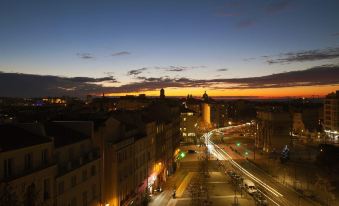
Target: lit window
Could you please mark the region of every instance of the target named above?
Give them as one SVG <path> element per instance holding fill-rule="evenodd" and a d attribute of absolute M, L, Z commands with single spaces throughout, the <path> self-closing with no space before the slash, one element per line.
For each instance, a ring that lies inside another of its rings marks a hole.
<path fill-rule="evenodd" d="M 187 134 L 186 133 L 182 133 L 183 136 L 187 136 Z"/>
<path fill-rule="evenodd" d="M 183 118 L 183 121 L 186 121 L 186 118 Z"/>

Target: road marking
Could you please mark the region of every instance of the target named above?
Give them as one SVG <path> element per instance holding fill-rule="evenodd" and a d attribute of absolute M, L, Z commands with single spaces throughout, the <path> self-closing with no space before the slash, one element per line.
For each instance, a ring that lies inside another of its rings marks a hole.
<path fill-rule="evenodd" d="M 205 143 L 210 151 L 211 151 L 213 155 L 222 160 L 225 159 L 229 161 L 230 162 L 242 172 L 269 191 L 277 197 L 282 197 L 283 195 L 276 190 L 265 183 L 258 178 L 256 177 L 241 166 L 236 162 L 234 161 L 230 155 L 217 145 L 210 140 L 210 137 L 213 133 L 213 131 L 206 133 L 202 136 L 205 138 Z M 218 150 L 215 149 L 215 145 L 218 149 Z M 223 130 L 224 128 L 220 129 Z M 220 130 L 219 128 L 217 131 Z M 221 150 L 221 154 L 220 152 Z"/>

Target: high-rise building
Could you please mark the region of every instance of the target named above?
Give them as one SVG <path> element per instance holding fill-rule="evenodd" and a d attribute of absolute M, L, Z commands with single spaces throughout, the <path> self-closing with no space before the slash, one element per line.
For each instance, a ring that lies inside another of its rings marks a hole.
<path fill-rule="evenodd" d="M 196 145 L 197 141 L 198 135 L 197 136 L 198 128 L 198 121 L 199 117 L 198 117 L 196 112 L 187 108 L 182 108 L 180 112 L 180 129 L 182 140 L 187 143 L 195 143 Z"/>
<path fill-rule="evenodd" d="M 324 127 L 325 131 L 329 138 L 333 139 L 334 140 L 338 140 L 339 134 L 339 90 L 337 90 L 334 94 L 334 92 L 327 95 L 324 101 Z"/>

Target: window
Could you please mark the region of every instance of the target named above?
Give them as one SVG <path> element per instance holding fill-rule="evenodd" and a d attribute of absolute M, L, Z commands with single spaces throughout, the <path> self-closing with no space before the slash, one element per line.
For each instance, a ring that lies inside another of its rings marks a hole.
<path fill-rule="evenodd" d="M 87 178 L 87 169 L 84 169 L 82 172 L 82 181 L 85 181 Z"/>
<path fill-rule="evenodd" d="M 25 157 L 25 170 L 30 170 L 32 167 L 32 154 L 28 153 L 30 154 L 26 154 Z"/>
<path fill-rule="evenodd" d="M 76 206 L 77 204 L 76 197 L 73 197 L 71 201 L 71 205 L 70 203 L 71 206 Z"/>
<path fill-rule="evenodd" d="M 87 206 L 87 191 L 84 191 L 82 194 L 83 206 Z"/>
<path fill-rule="evenodd" d="M 49 150 L 46 149 L 42 150 L 42 154 L 41 152 L 42 155 L 41 156 L 42 164 L 47 164 L 48 162 L 48 151 Z"/>
<path fill-rule="evenodd" d="M 95 165 L 92 165 L 91 170 L 91 175 L 94 176 L 96 175 L 96 169 Z"/>
<path fill-rule="evenodd" d="M 96 186 L 94 183 L 92 186 L 92 199 L 94 200 L 96 197 Z"/>
<path fill-rule="evenodd" d="M 183 118 L 183 121 L 186 121 L 186 118 Z"/>
<path fill-rule="evenodd" d="M 73 160 L 74 156 L 73 148 L 70 148 L 68 152 L 69 154 L 69 160 Z"/>
<path fill-rule="evenodd" d="M 62 180 L 60 183 L 59 181 L 58 188 L 58 194 L 60 195 L 64 193 L 64 183 Z"/>
<path fill-rule="evenodd" d="M 50 183 L 49 179 L 45 179 L 44 182 L 43 188 L 44 194 L 43 192 L 44 200 L 48 200 L 50 197 Z"/>
<path fill-rule="evenodd" d="M 75 187 L 76 183 L 76 176 L 75 175 L 71 177 L 71 187 Z"/>
<path fill-rule="evenodd" d="M 12 163 L 13 165 L 12 161 L 13 163 L 12 159 L 5 159 L 4 162 L 4 177 L 10 177 L 12 174 L 12 166 L 13 168 Z"/>

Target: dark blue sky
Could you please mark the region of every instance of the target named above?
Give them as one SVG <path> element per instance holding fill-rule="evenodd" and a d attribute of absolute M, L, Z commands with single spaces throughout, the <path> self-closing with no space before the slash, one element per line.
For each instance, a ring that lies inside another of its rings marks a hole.
<path fill-rule="evenodd" d="M 128 75 L 127 71 L 148 68 L 142 71 L 142 77 L 160 77 L 167 76 L 172 78 L 187 77 L 196 79 L 233 78 L 259 76 L 288 71 L 299 70 L 326 64 L 338 64 L 338 58 L 320 58 L 280 61 L 275 60 L 287 58 L 289 54 L 300 55 L 300 52 L 325 52 L 327 48 L 339 48 L 339 1 L 314 1 L 310 0 L 284 1 L 223 1 L 212 0 L 130 1 L 0 1 L 0 71 L 36 74 L 46 74 L 71 77 L 77 76 L 100 77 L 112 75 L 118 80 L 120 85 L 135 81 L 135 75 Z M 223 68 L 228 71 L 216 71 Z"/>

